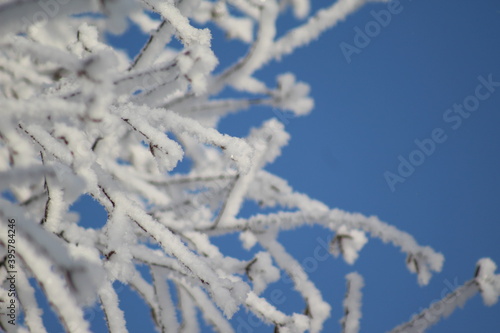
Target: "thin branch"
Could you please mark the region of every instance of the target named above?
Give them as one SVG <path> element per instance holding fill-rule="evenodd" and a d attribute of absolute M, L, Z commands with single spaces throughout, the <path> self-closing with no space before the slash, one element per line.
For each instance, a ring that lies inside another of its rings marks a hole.
<path fill-rule="evenodd" d="M 472 298 L 479 291 L 479 287 L 476 281 L 473 279 L 464 283 L 463 285 L 447 295 L 439 301 L 434 303 L 428 308 L 416 315 L 408 322 L 400 325 L 389 332 L 392 333 L 420 333 L 425 331 L 430 327 L 436 324 L 442 319 L 447 317 L 458 307 L 462 308 L 468 300 Z"/>
<path fill-rule="evenodd" d="M 346 275 L 347 285 L 347 289 L 345 297 L 343 302 L 344 310 L 344 316 L 341 320 L 342 328 L 342 333 L 355 333 L 359 332 L 360 325 L 361 311 L 361 307 L 362 295 L 361 290 L 364 285 L 364 282 L 362 276 L 355 272 Z"/>

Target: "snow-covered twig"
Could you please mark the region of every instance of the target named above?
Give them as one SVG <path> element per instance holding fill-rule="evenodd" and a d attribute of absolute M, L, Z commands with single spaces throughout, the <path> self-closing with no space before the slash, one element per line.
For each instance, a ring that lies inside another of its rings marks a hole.
<path fill-rule="evenodd" d="M 446 318 L 452 314 L 458 308 L 463 308 L 468 300 L 480 292 L 482 295 L 485 305 L 491 306 L 497 302 L 500 295 L 500 274 L 495 274 L 496 264 L 487 257 L 478 261 L 476 269 L 475 277 L 445 296 L 440 300 L 431 304 L 429 308 L 425 309 L 415 316 L 408 322 L 400 325 L 392 330 L 391 333 L 420 333 L 424 332 L 430 327 L 438 323 L 441 319 Z"/>
<path fill-rule="evenodd" d="M 342 330 L 343 333 L 355 333 L 359 332 L 360 324 L 360 319 L 362 315 L 361 308 L 362 295 L 361 290 L 364 285 L 364 282 L 362 276 L 355 272 L 346 275 L 347 283 L 347 289 L 343 304 L 344 308 L 344 316 L 341 320 Z"/>

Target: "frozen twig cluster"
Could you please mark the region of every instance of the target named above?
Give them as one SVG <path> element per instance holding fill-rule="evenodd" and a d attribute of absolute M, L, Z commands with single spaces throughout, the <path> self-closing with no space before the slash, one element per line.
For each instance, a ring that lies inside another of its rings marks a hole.
<path fill-rule="evenodd" d="M 276 238 L 280 231 L 308 224 L 320 224 L 332 232 L 331 253 L 353 263 L 370 235 L 392 244 L 406 253 L 408 270 L 417 274 L 419 284 L 427 284 L 433 271 L 440 272 L 444 257 L 430 248 L 419 244 L 409 235 L 375 218 L 333 209 L 291 189 L 285 180 L 264 170 L 266 165 L 274 161 L 290 138 L 280 122 L 272 118 L 243 138 L 229 136 L 216 130 L 220 118 L 258 104 L 304 116 L 314 108 L 308 86 L 287 72 L 277 77 L 276 87 L 269 87 L 254 75 L 257 70 L 305 45 L 364 4 L 365 0 L 340 0 L 310 16 L 310 0 L 141 0 L 23 1 L 0 1 L 0 104 L 2 115 L 0 126 L 0 253 L 7 257 L 9 219 L 16 219 L 17 254 L 19 259 L 16 296 L 24 315 L 18 331 L 46 332 L 32 282 L 38 283 L 67 332 L 89 332 L 90 323 L 84 319 L 84 308 L 100 302 L 110 332 L 126 332 L 126 321 L 113 283 L 118 280 L 136 290 L 150 308 L 155 325 L 162 332 L 198 332 L 197 310 L 217 332 L 234 332 L 228 320 L 242 306 L 281 332 L 320 332 L 331 308 L 299 263 Z M 307 305 L 304 314 L 287 315 L 261 296 L 266 287 L 279 279 L 281 274 L 288 274 Z M 201 26 L 210 21 L 230 37 L 251 45 L 239 61 L 214 75 L 218 60 L 211 48 L 211 31 Z M 347 276 L 349 288 L 344 303 L 346 315 L 341 321 L 345 332 L 358 332 L 361 315 L 362 277 L 354 272 Z M 151 36 L 134 60 L 105 42 L 106 33 L 122 34 L 133 23 Z M 83 227 L 69 207 L 82 195 L 90 195 L 109 213 L 106 224 L 97 229 Z M 488 305 L 497 301 L 500 286 L 493 262 L 482 260 L 476 278 L 464 286 L 466 296 L 480 289 Z M 210 237 L 237 232 L 245 249 L 259 244 L 264 249 L 248 262 L 223 253 L 212 243 Z M 276 19 L 290 5 L 296 18 L 308 20 L 277 38 Z M 282 208 L 277 212 L 242 218 L 238 215 L 245 200 L 252 200 L 264 207 Z M 229 87 L 251 98 L 221 98 L 220 93 Z M 189 171 L 181 174 L 174 169 L 184 157 L 193 162 Z M 0 269 L 0 281 L 8 280 L 5 258 Z M 174 37 L 183 44 L 180 50 L 168 46 Z M 144 277 L 138 267 L 148 267 L 151 279 Z M 0 325 L 4 330 L 13 330 L 3 316 Z M 0 289 L 0 300 L 7 299 L 7 289 Z M 401 332 L 416 325 L 410 323 L 394 331 Z M 177 288 L 174 299 L 171 284 Z"/>

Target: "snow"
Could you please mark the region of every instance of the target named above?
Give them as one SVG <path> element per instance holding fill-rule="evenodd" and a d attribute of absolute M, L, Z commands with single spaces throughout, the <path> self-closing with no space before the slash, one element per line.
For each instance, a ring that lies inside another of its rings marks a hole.
<path fill-rule="evenodd" d="M 262 293 L 266 289 L 267 285 L 277 281 L 280 277 L 280 271 L 273 265 L 271 257 L 269 253 L 265 252 L 258 252 L 255 257 L 249 264 L 247 268 L 248 275 L 251 280 L 253 284 L 253 291 L 258 295 Z"/>
<path fill-rule="evenodd" d="M 475 279 L 479 286 L 484 303 L 488 306 L 491 306 L 497 303 L 500 296 L 500 274 L 494 274 L 497 266 L 490 258 L 483 258 L 478 261 L 477 266 Z"/>
<path fill-rule="evenodd" d="M 335 256 L 342 254 L 344 259 L 347 263 L 352 265 L 358 257 L 358 253 L 368 241 L 363 231 L 357 230 L 348 230 L 345 226 L 341 226 L 337 231 L 335 238 L 332 241 L 330 245 L 330 252 Z"/>
<path fill-rule="evenodd" d="M 126 326 L 126 322 L 125 317 L 123 311 L 119 307 L 119 301 L 118 296 L 113 287 L 110 281 L 106 281 L 106 283 L 100 288 L 98 292 L 100 300 L 102 304 L 102 308 L 106 315 L 108 325 L 110 332 L 123 332 L 127 331 Z"/>
<path fill-rule="evenodd" d="M 360 320 L 362 316 L 361 307 L 362 295 L 361 290 L 364 286 L 364 282 L 362 276 L 356 272 L 353 272 L 346 275 L 347 285 L 347 290 L 345 298 L 343 302 L 345 316 L 341 319 L 341 323 L 343 328 L 343 333 L 355 333 L 359 332 L 360 326 Z"/>
<path fill-rule="evenodd" d="M 162 332 L 178 332 L 179 326 L 176 315 L 176 311 L 175 306 L 172 300 L 171 294 L 169 290 L 169 287 L 164 277 L 165 275 L 162 268 L 158 267 L 152 267 L 151 270 L 155 290 L 155 294 L 156 300 L 159 306 L 160 317 L 158 318 Z"/>

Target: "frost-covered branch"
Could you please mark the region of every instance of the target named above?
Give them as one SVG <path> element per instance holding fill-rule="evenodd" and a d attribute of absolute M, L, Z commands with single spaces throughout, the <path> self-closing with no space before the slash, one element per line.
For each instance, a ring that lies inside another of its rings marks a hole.
<path fill-rule="evenodd" d="M 355 272 L 346 275 L 347 283 L 347 290 L 346 295 L 343 302 L 344 310 L 344 316 L 341 320 L 342 330 L 343 333 L 355 333 L 359 332 L 360 324 L 360 319 L 362 315 L 361 308 L 362 295 L 361 290 L 364 285 L 364 282 L 362 276 Z"/>
<path fill-rule="evenodd" d="M 357 253 L 367 241 L 363 235 L 357 236 L 356 229 L 369 233 L 372 237 L 379 238 L 384 242 L 388 242 L 398 247 L 408 255 L 407 260 L 408 269 L 413 273 L 417 273 L 420 284 L 428 284 L 432 271 L 440 272 L 444 259 L 443 255 L 434 251 L 430 247 L 419 245 L 411 235 L 381 221 L 376 217 L 367 217 L 357 213 L 353 214 L 337 209 L 327 211 L 316 211 L 308 210 L 304 211 L 271 213 L 266 215 L 256 215 L 248 219 L 237 219 L 227 227 L 222 227 L 209 232 L 215 234 L 242 231 L 251 231 L 255 233 L 261 233 L 271 228 L 277 228 L 281 230 L 289 230 L 304 225 L 321 224 L 333 231 L 337 231 L 337 237 L 333 239 L 331 250 L 335 253 L 339 250 L 347 261 L 352 264 L 357 256 Z"/>
<path fill-rule="evenodd" d="M 421 333 L 426 331 L 430 327 L 438 323 L 441 319 L 446 318 L 452 314 L 458 308 L 463 308 L 468 300 L 480 292 L 486 306 L 492 306 L 497 302 L 500 295 L 500 274 L 495 274 L 496 264 L 488 258 L 483 258 L 477 262 L 475 277 L 445 296 L 440 300 L 431 304 L 429 308 L 416 315 L 408 322 L 400 325 L 391 331 L 391 333 Z"/>

